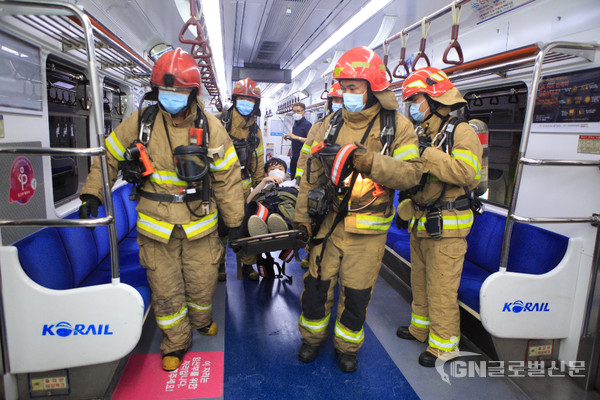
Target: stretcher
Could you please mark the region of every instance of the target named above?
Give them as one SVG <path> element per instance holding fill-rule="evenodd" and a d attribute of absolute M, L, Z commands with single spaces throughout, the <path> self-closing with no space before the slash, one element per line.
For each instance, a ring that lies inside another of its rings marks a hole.
<path fill-rule="evenodd" d="M 230 247 L 240 256 L 245 256 L 270 252 L 279 250 L 304 248 L 307 243 L 307 236 L 298 230 L 288 230 L 283 232 L 272 233 L 237 239 L 230 242 Z"/>
<path fill-rule="evenodd" d="M 245 256 L 265 253 L 269 253 L 273 251 L 292 249 L 297 257 L 297 250 L 306 246 L 308 241 L 306 234 L 298 230 L 290 230 L 279 232 L 237 239 L 230 242 L 230 247 L 236 252 L 237 274 L 237 279 L 242 280 L 242 270 L 241 257 Z M 291 277 L 287 277 L 289 278 L 291 282 Z"/>

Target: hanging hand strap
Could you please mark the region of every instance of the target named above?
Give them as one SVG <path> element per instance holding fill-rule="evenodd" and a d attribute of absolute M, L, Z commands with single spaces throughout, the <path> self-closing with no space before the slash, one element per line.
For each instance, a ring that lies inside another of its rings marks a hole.
<path fill-rule="evenodd" d="M 400 41 L 401 45 L 400 58 L 398 64 L 395 68 L 392 74 L 394 78 L 406 79 L 410 73 L 409 67 L 405 60 L 406 48 L 406 44 L 408 40 L 408 34 L 405 35 L 403 31 L 400 34 Z M 398 69 L 403 66 L 405 74 L 403 75 L 399 74 Z"/>
<path fill-rule="evenodd" d="M 420 43 L 419 51 L 413 62 L 412 69 L 413 73 L 416 69 L 416 64 L 422 57 L 426 62 L 428 68 L 431 65 L 427 55 L 425 54 L 426 40 L 427 34 L 429 29 L 431 25 L 430 21 L 426 28 L 427 21 L 426 23 L 426 18 L 424 18 L 421 23 L 422 37 Z"/>
<path fill-rule="evenodd" d="M 460 6 L 456 11 L 456 0 L 452 4 L 452 14 L 453 22 L 451 34 L 451 40 L 444 52 L 443 55 L 442 61 L 446 64 L 458 65 L 462 64 L 464 60 L 463 57 L 462 49 L 458 41 L 458 35 L 459 27 L 458 23 L 461 10 Z M 458 57 L 458 61 L 452 61 L 448 60 L 448 55 L 449 51 L 454 48 L 456 52 Z"/>

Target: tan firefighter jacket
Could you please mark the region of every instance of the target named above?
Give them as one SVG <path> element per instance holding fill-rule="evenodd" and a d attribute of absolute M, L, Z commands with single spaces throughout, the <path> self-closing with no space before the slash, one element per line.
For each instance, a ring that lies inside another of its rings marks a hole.
<path fill-rule="evenodd" d="M 250 134 L 250 127 L 255 124 L 257 129 L 256 133 L 259 139 L 259 144 L 256 149 L 256 153 L 249 154 L 248 171 L 251 175 L 242 176 L 242 183 L 244 190 L 244 195 L 245 199 L 249 195 L 251 188 L 256 186 L 264 177 L 264 150 L 261 130 L 256 121 L 254 116 L 250 117 L 248 120 L 238 112 L 234 106 L 231 115 L 232 116 L 231 127 L 229 134 L 233 137 L 239 139 L 247 139 Z M 220 113 L 216 118 L 220 118 Z"/>
<path fill-rule="evenodd" d="M 460 123 L 454 133 L 454 144 L 450 155 L 435 146 L 439 141 L 434 142 L 432 147 L 425 149 L 421 157 L 423 161 L 423 173 L 428 175 L 424 188 L 409 200 L 405 200 L 398 208 L 399 215 L 406 220 L 410 220 L 410 225 L 411 232 L 416 233 L 418 237 L 429 237 L 425 229 L 427 210 L 415 210 L 414 203 L 428 206 L 439 199 L 445 202 L 454 200 L 465 195 L 465 186 L 472 190 L 478 185 L 480 178 L 483 148 L 474 129 L 467 123 Z M 443 237 L 463 237 L 468 234 L 473 223 L 474 217 L 472 210 L 442 210 L 443 228 Z M 421 124 L 424 134 L 433 139 L 436 134 L 446 128 L 440 117 L 434 114 L 425 122 Z M 443 115 L 449 115 L 450 107 L 444 106 L 437 111 Z M 446 185 L 444 195 L 440 198 L 444 184 Z"/>
<path fill-rule="evenodd" d="M 394 190 L 404 190 L 415 186 L 420 180 L 422 173 L 422 163 L 418 154 L 418 139 L 409 121 L 396 111 L 395 136 L 388 156 L 380 154 L 383 147 L 380 138 L 381 129 L 380 120 L 381 102 L 374 105 L 358 113 L 350 113 L 346 109 L 342 110 L 344 123 L 339 132 L 336 142 L 342 145 L 356 142 L 360 142 L 371 120 L 376 118 L 372 128 L 363 144 L 369 150 L 375 152 L 371 172 L 357 179 L 352 192 L 349 204 L 349 211 L 344 221 L 346 231 L 361 234 L 386 234 L 394 216 L 393 201 Z M 295 212 L 295 221 L 305 223 L 311 222 L 307 209 L 307 192 L 318 186 L 319 178 L 324 172 L 321 162 L 312 157 L 309 181 L 306 173 L 302 181 Z M 315 136 L 314 141 L 322 142 L 332 117 L 331 115 L 326 118 Z M 362 208 L 373 200 L 374 181 L 388 189 L 384 194 L 376 198 L 369 206 Z M 387 96 L 392 98 L 395 107 L 387 109 L 395 109 L 398 105 L 391 91 Z M 338 203 L 342 198 L 336 198 Z"/>
<path fill-rule="evenodd" d="M 213 194 L 208 215 L 195 216 L 190 213 L 188 206 L 197 214 L 201 215 L 200 208 L 201 200 L 180 203 L 160 202 L 141 197 L 136 208 L 138 212 L 137 230 L 141 234 L 162 242 L 168 243 L 174 225 L 182 225 L 189 240 L 202 238 L 217 229 L 217 219 L 219 211 L 227 227 L 236 227 L 241 225 L 244 212 L 244 207 L 239 162 L 232 142 L 219 120 L 205 112 L 209 130 L 209 141 L 210 181 Z M 176 127 L 170 114 L 160 108 L 156 116 L 150 138 L 146 148 L 150 159 L 155 170 L 143 184 L 142 190 L 147 192 L 179 195 L 181 188 L 187 187 L 187 183 L 179 179 L 176 174 L 172 150 L 166 135 L 164 119 L 168 128 L 173 149 L 181 145 L 189 145 L 190 128 L 194 127 L 198 109 L 195 104 L 190 107 L 189 115 Z M 105 140 L 109 178 L 111 187 L 117 179 L 118 162 L 124 160 L 125 151 L 139 135 L 137 110 L 119 125 Z M 103 186 L 99 160 L 95 159 L 81 193 L 94 195 L 103 202 Z"/>

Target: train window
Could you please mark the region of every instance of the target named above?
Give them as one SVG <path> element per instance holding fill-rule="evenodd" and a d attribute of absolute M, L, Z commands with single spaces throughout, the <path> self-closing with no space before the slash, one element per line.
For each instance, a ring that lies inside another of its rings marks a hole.
<path fill-rule="evenodd" d="M 42 98 L 41 61 L 39 48 L 12 36 L 4 32 L 0 31 L 0 65 L 0 105 L 5 107 L 29 109 L 42 111 Z"/>
<path fill-rule="evenodd" d="M 107 78 L 105 78 L 103 86 L 104 126 L 105 128 L 104 132 L 106 137 L 120 124 L 127 109 L 127 101 L 126 94 L 117 83 Z"/>
<path fill-rule="evenodd" d="M 86 76 L 80 71 L 73 67 L 67 65 L 53 56 L 49 56 L 46 65 L 47 93 L 50 143 L 50 147 L 89 147 L 89 114 L 90 102 Z M 80 177 L 85 179 L 90 163 L 90 159 L 71 156 L 51 156 L 51 165 L 54 201 L 56 203 L 69 199 L 76 195 L 78 191 Z"/>
<path fill-rule="evenodd" d="M 468 119 L 480 119 L 488 125 L 489 135 L 488 184 L 488 190 L 482 197 L 491 202 L 504 206 L 508 206 L 513 193 L 514 179 L 518 161 L 518 157 L 527 98 L 527 86 L 521 83 L 508 86 L 483 89 L 467 92 L 464 96 L 468 102 L 469 114 Z"/>

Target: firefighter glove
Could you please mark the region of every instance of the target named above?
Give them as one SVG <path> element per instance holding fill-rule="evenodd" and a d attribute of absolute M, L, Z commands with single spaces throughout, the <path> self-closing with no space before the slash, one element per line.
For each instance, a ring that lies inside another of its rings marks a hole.
<path fill-rule="evenodd" d="M 355 142 L 355 144 L 359 148 L 355 150 L 353 154 L 353 161 L 354 169 L 359 172 L 364 173 L 370 173 L 372 167 L 374 154 L 372 151 L 370 151 L 360 143 Z"/>
<path fill-rule="evenodd" d="M 87 194 L 82 194 L 80 197 L 82 203 L 79 209 L 78 214 L 80 219 L 89 219 L 90 215 L 94 217 L 98 217 L 98 209 L 101 204 L 100 199 L 93 195 Z"/>
<path fill-rule="evenodd" d="M 241 233 L 241 227 L 239 226 L 235 227 L 233 227 L 229 228 L 229 240 L 230 242 L 240 238 L 242 236 Z"/>
<path fill-rule="evenodd" d="M 308 223 L 299 223 L 299 225 L 298 229 L 302 236 L 303 234 L 307 241 L 309 239 L 312 237 L 312 228 L 310 224 Z"/>
<path fill-rule="evenodd" d="M 431 138 L 426 136 L 420 136 L 419 134 L 418 138 L 419 142 L 419 154 L 421 157 L 426 148 L 431 147 L 432 143 Z"/>

